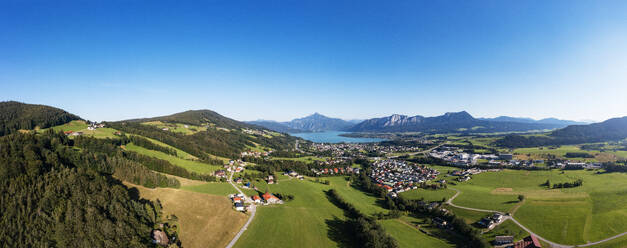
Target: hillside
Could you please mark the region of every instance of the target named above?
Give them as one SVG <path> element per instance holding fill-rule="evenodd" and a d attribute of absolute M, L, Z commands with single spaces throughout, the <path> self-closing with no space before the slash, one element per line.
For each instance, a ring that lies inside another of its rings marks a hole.
<path fill-rule="evenodd" d="M 5 102 L 0 102 L 0 136 L 10 134 L 22 129 L 27 130 L 38 128 L 47 128 L 53 126 L 64 124 L 73 120 L 78 120 L 81 118 L 77 116 L 60 109 L 44 105 L 28 104 L 12 101 Z"/>
<path fill-rule="evenodd" d="M 241 152 L 257 147 L 278 150 L 291 149 L 298 138 L 273 132 L 263 128 L 231 119 L 209 110 L 191 110 L 166 116 L 122 121 L 107 123 L 112 128 L 131 134 L 136 134 L 159 141 L 182 150 L 202 160 L 209 162 L 215 162 L 215 156 L 230 158 L 239 158 Z"/>
<path fill-rule="evenodd" d="M 619 140 L 627 138 L 627 116 L 625 117 L 610 119 L 600 123 L 595 123 L 587 125 L 572 125 L 552 132 L 546 136 L 532 136 L 528 137 L 519 135 L 509 135 L 496 141 L 496 144 L 503 147 L 528 147 L 537 146 L 558 145 L 575 144 Z"/>
<path fill-rule="evenodd" d="M 348 129 L 348 131 L 357 132 L 415 132 L 438 133 L 458 132 L 465 133 L 500 132 L 541 130 L 555 128 L 555 125 L 546 124 L 500 121 L 488 121 L 475 118 L 465 111 L 459 112 L 450 112 L 440 116 L 431 117 L 398 115 L 398 114 L 386 117 L 366 120 Z"/>
<path fill-rule="evenodd" d="M 246 122 L 246 123 L 259 126 L 262 127 L 275 131 L 283 133 L 301 133 L 306 131 L 292 128 L 288 126 L 284 123 L 274 121 L 262 120 L 258 120 L 256 121 L 250 121 Z"/>
<path fill-rule="evenodd" d="M 546 118 L 538 120 L 535 120 L 531 118 L 519 117 L 500 116 L 493 118 L 477 118 L 480 120 L 490 121 L 503 122 L 508 122 L 529 123 L 544 124 L 548 126 L 553 124 L 554 128 L 561 128 L 565 127 L 569 125 L 578 125 L 587 124 L 587 123 L 568 120 L 562 120 L 555 118 Z"/>
<path fill-rule="evenodd" d="M 0 243 L 5 247 L 153 247 L 150 236 L 151 229 L 158 223 L 160 211 L 152 202 L 140 199 L 111 175 L 117 162 L 103 157 L 70 148 L 72 142 L 63 134 L 48 132 L 42 134 L 16 134 L 0 137 L 0 147 L 11 147 L 11 149 L 0 149 L 0 223 Z M 142 171 L 135 168 L 129 168 L 129 170 Z"/>

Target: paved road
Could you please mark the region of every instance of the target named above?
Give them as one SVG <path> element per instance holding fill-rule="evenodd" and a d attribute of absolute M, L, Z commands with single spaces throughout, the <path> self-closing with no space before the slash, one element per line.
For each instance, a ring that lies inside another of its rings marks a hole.
<path fill-rule="evenodd" d="M 501 223 L 508 219 L 512 220 L 514 223 L 530 234 L 547 243 L 556 248 L 570 248 L 576 246 L 556 243 L 548 240 L 549 239 L 544 238 L 533 232 L 528 228 L 524 226 L 511 216 L 505 216 L 505 219 Z M 452 203 L 452 201 L 462 192 L 453 188 L 448 188 L 455 190 L 456 194 L 452 197 L 448 199 L 446 203 L 454 207 L 468 210 L 484 212 L 490 212 L 501 213 L 501 212 L 494 210 L 479 209 L 460 206 Z M 594 242 L 578 245 L 575 247 L 586 247 L 599 244 L 605 242 L 627 235 L 627 232 L 624 232 L 615 236 L 607 238 L 606 239 Z"/>
<path fill-rule="evenodd" d="M 256 213 L 256 205 L 252 204 L 251 205 L 250 212 L 251 214 L 249 218 L 245 224 L 230 242 L 226 247 L 227 248 L 232 248 L 247 228 L 252 221 Z M 250 203 L 252 203 L 252 200 L 245 195 L 232 181 L 232 177 L 234 173 L 231 173 L 229 177 L 228 181 L 237 191 L 243 195 L 244 195 L 245 202 Z"/>

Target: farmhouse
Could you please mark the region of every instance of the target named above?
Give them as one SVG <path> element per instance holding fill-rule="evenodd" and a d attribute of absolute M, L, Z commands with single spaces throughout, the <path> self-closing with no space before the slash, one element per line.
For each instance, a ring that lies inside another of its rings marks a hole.
<path fill-rule="evenodd" d="M 266 193 L 262 195 L 262 197 L 265 203 L 268 204 L 275 204 L 280 203 L 280 200 L 275 196 L 268 192 L 266 192 Z"/>
<path fill-rule="evenodd" d="M 235 202 L 235 209 L 238 211 L 242 211 L 242 213 L 245 209 L 244 206 L 241 202 L 237 202 L 236 204 Z"/>
<path fill-rule="evenodd" d="M 496 236 L 494 241 L 493 242 L 494 245 L 497 246 L 503 245 L 512 244 L 514 240 L 514 237 L 512 236 Z"/>
<path fill-rule="evenodd" d="M 261 203 L 261 198 L 257 195 L 255 195 L 250 198 L 252 199 L 254 203 Z"/>
<path fill-rule="evenodd" d="M 523 240 L 518 241 L 515 243 L 514 244 L 514 248 L 540 248 L 542 247 L 538 239 L 534 236 L 528 236 L 524 238 L 523 239 Z"/>

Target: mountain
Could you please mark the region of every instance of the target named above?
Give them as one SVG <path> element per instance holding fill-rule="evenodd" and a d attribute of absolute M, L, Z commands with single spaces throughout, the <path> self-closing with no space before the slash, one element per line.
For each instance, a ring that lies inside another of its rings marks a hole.
<path fill-rule="evenodd" d="M 275 131 L 287 133 L 313 132 L 330 131 L 342 131 L 352 127 L 354 123 L 337 118 L 331 118 L 315 112 L 314 114 L 301 118 L 294 119 L 288 122 L 279 122 L 263 120 L 246 122 L 248 123 L 264 127 Z"/>
<path fill-rule="evenodd" d="M 615 140 L 619 140 L 627 138 L 627 116 L 623 117 L 610 119 L 600 123 L 596 123 L 585 125 L 571 125 L 561 129 L 556 130 L 545 136 L 532 136 L 528 137 L 519 135 L 509 135 L 497 141 L 496 144 L 500 146 L 513 148 L 518 147 L 528 147 L 537 146 L 558 145 L 575 144 L 610 141 Z"/>
<path fill-rule="evenodd" d="M 44 105 L 29 104 L 13 101 L 8 101 L 6 102 L 0 102 L 0 136 L 1 136 L 16 132 L 18 130 L 23 129 L 28 130 L 38 128 L 47 128 L 53 126 L 64 124 L 73 120 L 78 120 L 81 118 L 60 109 Z"/>
<path fill-rule="evenodd" d="M 337 118 L 332 118 L 322 115 L 318 113 L 315 113 L 306 117 L 295 119 L 289 122 L 285 123 L 288 127 L 301 130 L 317 132 L 322 131 L 337 131 L 344 130 L 354 125 L 347 121 Z"/>
<path fill-rule="evenodd" d="M 521 117 L 500 116 L 493 118 L 477 118 L 480 120 L 490 121 L 503 122 L 507 122 L 530 123 L 543 124 L 550 125 L 554 125 L 554 128 L 560 128 L 565 127 L 569 125 L 576 125 L 587 124 L 589 123 L 566 120 L 562 120 L 555 118 L 547 118 L 539 120 L 535 120 L 531 118 Z"/>
<path fill-rule="evenodd" d="M 487 132 L 529 131 L 534 130 L 555 129 L 555 124 L 528 123 L 509 121 L 488 121 L 475 118 L 465 111 L 459 112 L 448 112 L 443 115 L 434 117 L 412 116 L 400 115 L 396 114 L 391 116 L 366 120 L 348 129 L 347 131 L 358 132 L 420 132 L 435 133 L 458 132 L 472 132 L 476 133 Z"/>
<path fill-rule="evenodd" d="M 259 120 L 255 121 L 249 121 L 245 123 L 256 125 L 259 126 L 275 131 L 285 133 L 299 133 L 304 132 L 303 130 L 295 129 L 288 126 L 284 123 L 268 120 Z"/>

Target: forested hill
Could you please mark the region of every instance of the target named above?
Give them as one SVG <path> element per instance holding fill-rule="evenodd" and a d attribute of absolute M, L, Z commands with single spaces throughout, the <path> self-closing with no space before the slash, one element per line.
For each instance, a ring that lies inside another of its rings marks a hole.
<path fill-rule="evenodd" d="M 81 118 L 77 116 L 60 109 L 43 105 L 28 104 L 12 101 L 8 101 L 6 102 L 0 102 L 0 136 L 9 134 L 21 129 L 33 129 L 37 127 L 42 128 L 47 128 L 53 126 L 64 124 L 73 120 L 78 120 Z"/>
<path fill-rule="evenodd" d="M 114 171 L 118 172 L 112 162 L 105 157 L 71 148 L 73 141 L 61 133 L 54 133 L 50 130 L 42 134 L 18 133 L 0 137 L 0 227 L 0 246 L 5 247 L 155 247 L 151 242 L 150 233 L 159 220 L 159 209 L 155 203 L 141 199 L 111 175 Z M 131 164 L 125 165 L 120 164 L 124 169 L 135 170 Z"/>
<path fill-rule="evenodd" d="M 503 147 L 509 147 L 513 148 L 518 147 L 527 147 L 540 146 L 555 145 L 576 144 L 596 142 L 601 142 L 615 140 L 619 140 L 627 138 L 627 115 L 626 117 L 609 119 L 603 122 L 586 125 L 573 125 L 553 131 L 547 136 L 533 136 L 509 135 L 497 141 L 496 144 Z"/>
<path fill-rule="evenodd" d="M 136 134 L 158 140 L 167 144 L 178 148 L 212 164 L 213 155 L 228 158 L 239 158 L 241 152 L 260 147 L 264 149 L 283 150 L 292 149 L 298 138 L 283 134 L 277 133 L 261 127 L 241 122 L 228 118 L 209 110 L 193 110 L 166 116 L 150 118 L 137 119 L 108 123 L 109 127 L 131 134 Z M 186 131 L 195 130 L 187 132 L 177 132 L 175 128 Z M 183 124 L 194 126 L 179 127 Z"/>
<path fill-rule="evenodd" d="M 188 124 L 200 126 L 207 124 L 214 125 L 219 127 L 231 129 L 234 128 L 258 128 L 258 127 L 242 122 L 241 122 L 228 118 L 210 110 L 191 110 L 183 112 L 177 113 L 170 115 L 157 117 L 136 119 L 127 120 L 124 122 L 144 122 L 157 121 Z"/>

